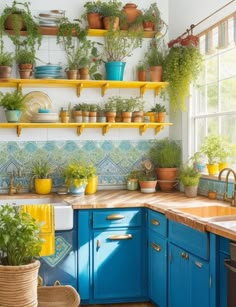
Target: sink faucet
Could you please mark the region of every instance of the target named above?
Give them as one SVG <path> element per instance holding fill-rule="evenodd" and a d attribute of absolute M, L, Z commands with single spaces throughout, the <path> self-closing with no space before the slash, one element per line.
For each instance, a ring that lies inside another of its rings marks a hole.
<path fill-rule="evenodd" d="M 218 179 L 221 180 L 221 177 L 224 172 L 227 171 L 225 179 L 226 185 L 225 184 L 224 200 L 227 201 L 231 202 L 231 206 L 236 206 L 236 173 L 233 169 L 229 168 L 225 168 L 221 170 L 218 176 Z M 234 181 L 232 197 L 228 197 L 228 191 L 229 177 L 231 173 L 234 177 Z"/>
<path fill-rule="evenodd" d="M 21 184 L 19 184 L 15 185 L 15 173 L 13 170 L 10 175 L 10 182 L 8 190 L 8 194 L 11 195 L 12 195 L 19 192 L 21 188 Z M 18 173 L 19 178 L 21 175 L 21 171 L 19 168 Z"/>

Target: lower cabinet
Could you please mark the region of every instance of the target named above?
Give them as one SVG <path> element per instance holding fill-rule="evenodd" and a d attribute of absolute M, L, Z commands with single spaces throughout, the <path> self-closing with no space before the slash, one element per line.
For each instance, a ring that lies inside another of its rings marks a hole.
<path fill-rule="evenodd" d="M 209 260 L 209 238 L 207 233 L 200 232 L 184 225 L 169 220 L 169 264 L 168 287 L 168 300 L 169 298 L 168 306 L 171 307 L 187 306 L 192 307 L 213 307 L 210 302 L 211 278 Z"/>
<path fill-rule="evenodd" d="M 146 251 L 145 244 L 146 240 L 145 221 L 144 209 L 118 209 L 107 210 L 99 209 L 97 210 L 87 210 L 79 212 L 79 259 L 78 265 L 79 267 L 79 290 L 82 301 L 90 303 L 105 303 L 137 301 L 147 300 L 147 284 Z M 89 221 L 82 220 L 82 216 L 86 217 Z M 83 255 L 82 263 L 80 265 L 80 260 Z"/>
<path fill-rule="evenodd" d="M 228 273 L 227 269 L 224 264 L 224 260 L 228 259 L 230 258 L 229 251 L 229 246 L 230 240 L 222 237 L 217 237 L 218 243 L 218 271 L 218 275 L 217 282 L 218 280 L 217 291 L 217 295 L 218 295 L 217 299 L 218 305 L 217 307 L 227 307 L 228 302 L 227 301 L 227 292 L 228 286 L 227 273 Z"/>

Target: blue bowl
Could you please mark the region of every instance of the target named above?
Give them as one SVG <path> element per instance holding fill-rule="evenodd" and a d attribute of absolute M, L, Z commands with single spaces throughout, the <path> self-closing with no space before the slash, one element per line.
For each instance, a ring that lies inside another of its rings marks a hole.
<path fill-rule="evenodd" d="M 49 109 L 45 109 L 39 108 L 38 111 L 38 113 L 48 113 L 51 111 Z"/>

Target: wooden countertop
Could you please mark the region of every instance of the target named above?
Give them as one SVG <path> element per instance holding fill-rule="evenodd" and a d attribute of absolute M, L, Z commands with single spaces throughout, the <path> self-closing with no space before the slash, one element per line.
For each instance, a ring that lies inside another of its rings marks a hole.
<path fill-rule="evenodd" d="M 104 191 L 97 191 L 97 193 L 92 195 L 77 196 L 67 195 L 59 195 L 55 194 L 49 195 L 25 194 L 5 195 L 0 195 L 0 199 L 6 199 L 13 200 L 17 198 L 25 199 L 26 198 L 49 198 L 53 197 L 53 199 L 64 201 L 70 204 L 74 210 L 112 208 L 126 208 L 145 207 L 162 213 L 166 215 L 168 219 L 174 220 L 203 232 L 208 231 L 233 240 L 236 240 L 236 226 L 234 230 L 229 226 L 215 224 L 209 220 L 178 211 L 178 208 L 204 206 L 212 206 L 214 205 L 229 206 L 229 204 L 225 202 L 217 200 L 211 200 L 205 197 L 199 196 L 195 198 L 187 198 L 184 193 L 178 192 L 169 193 L 159 192 L 148 194 L 141 193 L 140 191 L 116 190 L 108 190 Z"/>

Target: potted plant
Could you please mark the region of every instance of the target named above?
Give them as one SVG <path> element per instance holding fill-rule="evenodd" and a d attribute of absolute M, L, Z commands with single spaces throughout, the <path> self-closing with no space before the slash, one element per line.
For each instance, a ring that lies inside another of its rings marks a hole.
<path fill-rule="evenodd" d="M 156 168 L 158 183 L 162 191 L 172 191 L 177 183 L 178 169 L 181 163 L 181 153 L 182 155 L 181 145 L 176 141 L 170 138 L 166 138 L 159 140 L 154 140 L 151 142 L 151 146 L 149 151 L 149 155 L 151 160 L 154 164 Z"/>
<path fill-rule="evenodd" d="M 33 66 L 35 63 L 35 56 L 36 56 L 34 51 L 25 49 L 20 49 L 17 54 L 15 60 L 16 58 L 16 63 L 18 64 L 20 77 L 23 79 L 30 78 L 30 77 L 32 73 Z"/>
<path fill-rule="evenodd" d="M 86 186 L 88 182 L 89 173 L 86 165 L 84 165 L 77 161 L 74 161 L 70 163 L 65 167 L 63 174 L 65 180 L 65 184 L 67 185 L 69 193 L 76 195 L 81 195 L 85 193 Z"/>
<path fill-rule="evenodd" d="M 190 165 L 187 165 L 180 168 L 179 177 L 180 182 L 183 184 L 184 188 L 185 195 L 188 197 L 196 197 L 197 195 L 197 191 L 200 178 L 201 174 L 196 170 L 194 166 Z"/>
<path fill-rule="evenodd" d="M 107 1 L 102 1 L 100 5 L 100 11 L 103 18 L 103 25 L 106 30 L 110 30 L 110 29 L 114 30 L 118 29 L 119 25 L 120 18 L 121 16 L 122 2 L 121 2 L 117 0 L 109 0 Z"/>
<path fill-rule="evenodd" d="M 147 65 L 146 61 L 143 60 L 139 62 L 137 66 L 137 77 L 138 81 L 146 81 L 147 69 Z"/>
<path fill-rule="evenodd" d="M 157 5 L 157 3 L 153 2 L 155 3 L 150 4 L 149 8 L 143 10 L 142 14 L 143 22 L 143 27 L 145 31 L 151 31 L 160 32 L 163 27 L 164 22 L 163 21 L 160 16 L 161 14 L 159 9 Z"/>
<path fill-rule="evenodd" d="M 135 97 L 135 103 L 133 113 L 132 121 L 135 122 L 143 122 L 144 116 L 144 108 L 145 100 L 144 102 L 143 98 L 139 97 Z"/>
<path fill-rule="evenodd" d="M 103 105 L 98 105 L 97 108 L 97 121 L 100 122 L 106 122 L 106 113 L 105 109 Z"/>
<path fill-rule="evenodd" d="M 141 26 L 142 28 L 142 11 L 137 8 L 137 4 L 133 3 L 126 3 L 123 7 L 122 11 L 121 12 L 120 29 L 122 30 L 126 30 L 130 28 L 139 29 Z"/>
<path fill-rule="evenodd" d="M 202 152 L 198 151 L 194 153 L 192 157 L 190 157 L 189 161 L 193 163 L 193 165 L 198 172 L 201 172 L 205 170 L 205 167 L 206 163 L 204 161 L 204 154 Z"/>
<path fill-rule="evenodd" d="M 165 93 L 167 94 L 170 104 L 174 111 L 179 110 L 185 110 L 185 100 L 189 93 L 190 83 L 195 82 L 201 70 L 202 66 L 202 56 L 198 47 L 189 45 L 190 46 L 183 46 L 179 44 L 175 44 L 169 49 L 167 54 L 165 58 L 163 69 L 163 79 L 169 84 L 165 89 Z"/>
<path fill-rule="evenodd" d="M 0 92 L 0 106 L 2 106 L 5 111 L 6 117 L 8 122 L 18 122 L 20 118 L 22 110 L 24 110 L 25 107 L 24 96 L 22 92 L 18 90 L 16 90 L 12 92 L 8 92 L 4 93 Z"/>
<path fill-rule="evenodd" d="M 101 2 L 99 1 L 89 1 L 85 3 L 83 7 L 84 7 L 85 11 L 82 16 L 83 19 L 87 20 L 89 28 L 92 29 L 103 29 L 103 24 L 101 12 Z"/>
<path fill-rule="evenodd" d="M 129 98 L 125 98 L 123 99 L 122 108 L 122 121 L 125 122 L 131 122 L 132 120 L 132 114 L 134 110 L 136 103 L 136 99 L 135 97 L 131 97 Z"/>
<path fill-rule="evenodd" d="M 4 52 L 2 47 L 0 50 L 0 79 L 6 79 L 10 78 L 11 75 L 13 62 L 14 58 L 12 54 L 13 53 L 8 52 Z"/>
<path fill-rule="evenodd" d="M 96 122 L 97 120 L 97 105 L 95 104 L 90 104 L 89 107 L 89 122 Z"/>
<path fill-rule="evenodd" d="M 200 152 L 204 154 L 206 156 L 207 160 L 207 167 L 209 175 L 215 175 L 218 173 L 219 169 L 219 159 L 221 148 L 221 137 L 218 135 L 210 135 L 205 137 L 202 144 L 200 148 Z"/>
<path fill-rule="evenodd" d="M 36 259 L 39 257 L 43 242 L 41 235 L 41 224 L 27 213 L 22 211 L 19 206 L 5 205 L 0 206 L 0 277 L 0 301 L 2 306 L 14 306 L 19 303 L 23 306 L 37 306 L 38 304 L 37 297 L 38 273 L 40 262 Z"/>
<path fill-rule="evenodd" d="M 39 194 L 43 195 L 50 194 L 52 190 L 52 179 L 50 176 L 52 172 L 52 167 L 50 162 L 47 157 L 41 157 L 43 158 L 38 158 L 33 161 L 31 167 L 31 172 L 32 176 L 31 180 L 34 181 L 34 188 L 36 193 Z"/>
<path fill-rule="evenodd" d="M 116 99 L 118 98 L 114 97 L 109 97 L 107 101 L 104 106 L 105 107 L 107 122 L 115 122 L 117 106 L 116 103 Z"/>
<path fill-rule="evenodd" d="M 142 162 L 142 168 L 139 173 L 138 176 L 139 183 L 140 189 L 142 193 L 151 193 L 156 192 L 157 179 L 156 175 L 154 171 L 153 163 L 149 160 L 148 159 Z"/>
<path fill-rule="evenodd" d="M 229 167 L 230 163 L 235 160 L 236 154 L 236 145 L 231 144 L 228 140 L 228 139 L 224 137 L 220 137 L 221 141 L 220 143 L 219 158 L 219 171 L 227 167 Z"/>
<path fill-rule="evenodd" d="M 157 103 L 156 103 L 154 107 L 151 108 L 151 112 L 155 112 L 154 113 L 155 122 L 162 123 L 160 122 L 165 122 L 166 111 L 166 107 L 164 105 Z"/>
<path fill-rule="evenodd" d="M 142 43 L 143 35 L 143 31 L 137 30 L 136 31 L 132 30 L 125 31 L 115 30 L 117 31 L 112 30 L 108 30 L 105 35 L 104 40 L 104 49 L 102 57 L 105 63 L 106 75 L 106 80 L 123 80 L 123 77 L 125 65 L 124 59 L 132 55 L 133 50 L 139 47 L 141 47 Z"/>
<path fill-rule="evenodd" d="M 139 179 L 140 170 L 132 170 L 127 177 L 127 190 L 138 190 L 139 186 L 138 177 Z"/>
<path fill-rule="evenodd" d="M 82 104 L 78 103 L 80 104 L 75 104 L 72 109 L 72 117 L 75 121 L 76 122 L 80 123 L 81 121 L 82 123 Z"/>

